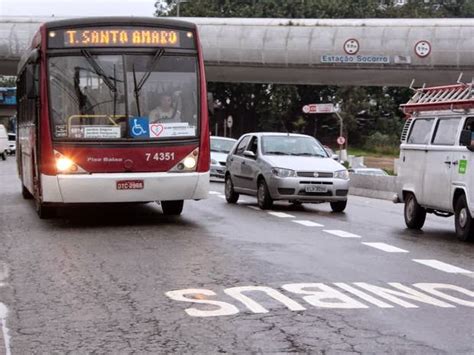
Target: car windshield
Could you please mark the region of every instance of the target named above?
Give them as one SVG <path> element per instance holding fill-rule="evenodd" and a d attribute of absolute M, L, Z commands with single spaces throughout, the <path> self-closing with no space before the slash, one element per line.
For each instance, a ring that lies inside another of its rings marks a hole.
<path fill-rule="evenodd" d="M 318 141 L 312 137 L 304 136 L 292 136 L 264 136 L 262 139 L 262 153 L 265 155 L 280 155 L 303 156 L 328 157 L 327 153 Z"/>
<path fill-rule="evenodd" d="M 146 55 L 95 55 L 83 50 L 82 55 L 50 57 L 49 63 L 52 126 L 55 139 L 80 140 L 151 140 L 176 137 L 195 137 L 198 133 L 198 104 L 197 59 L 193 56 L 166 55 L 163 50 L 154 54 Z"/>
<path fill-rule="evenodd" d="M 214 138 L 211 138 L 211 152 L 229 153 L 234 145 L 236 141 L 232 140 Z"/>

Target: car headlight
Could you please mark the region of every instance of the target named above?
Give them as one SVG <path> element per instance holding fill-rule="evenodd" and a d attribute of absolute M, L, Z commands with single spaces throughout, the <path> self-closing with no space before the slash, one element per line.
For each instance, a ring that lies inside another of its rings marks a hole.
<path fill-rule="evenodd" d="M 211 159 L 211 164 L 215 165 L 219 165 L 218 164 L 217 160 L 213 159 Z"/>
<path fill-rule="evenodd" d="M 297 176 L 295 171 L 290 169 L 278 168 L 272 168 L 272 173 L 276 176 L 282 178 L 295 177 Z"/>
<path fill-rule="evenodd" d="M 334 178 L 338 179 L 349 180 L 349 172 L 346 170 L 339 170 L 341 171 L 336 171 L 334 174 Z"/>

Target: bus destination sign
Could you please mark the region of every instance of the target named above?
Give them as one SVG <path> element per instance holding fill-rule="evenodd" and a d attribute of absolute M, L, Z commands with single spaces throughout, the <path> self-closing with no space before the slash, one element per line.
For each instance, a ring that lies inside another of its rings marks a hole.
<path fill-rule="evenodd" d="M 94 28 L 81 28 L 54 30 L 49 31 L 49 48 L 96 47 L 176 47 L 193 48 L 193 33 L 179 30 L 145 27 L 129 27 L 125 28 L 115 27 L 98 27 Z M 184 36 L 184 41 L 181 40 Z"/>

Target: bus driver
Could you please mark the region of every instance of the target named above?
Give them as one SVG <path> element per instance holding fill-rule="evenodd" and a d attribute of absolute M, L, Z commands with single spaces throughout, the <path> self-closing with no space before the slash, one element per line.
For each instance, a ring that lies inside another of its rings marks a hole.
<path fill-rule="evenodd" d="M 173 107 L 172 95 L 167 93 L 163 93 L 160 97 L 160 101 L 159 106 L 152 110 L 149 115 L 149 119 L 150 123 L 172 123 L 181 122 L 181 112 Z"/>

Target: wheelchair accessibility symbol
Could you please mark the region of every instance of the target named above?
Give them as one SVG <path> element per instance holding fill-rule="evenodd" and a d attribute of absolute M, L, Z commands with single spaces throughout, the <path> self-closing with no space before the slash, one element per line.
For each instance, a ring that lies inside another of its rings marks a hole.
<path fill-rule="evenodd" d="M 129 119 L 129 124 L 130 136 L 135 137 L 149 137 L 149 122 L 147 117 L 134 117 Z"/>

